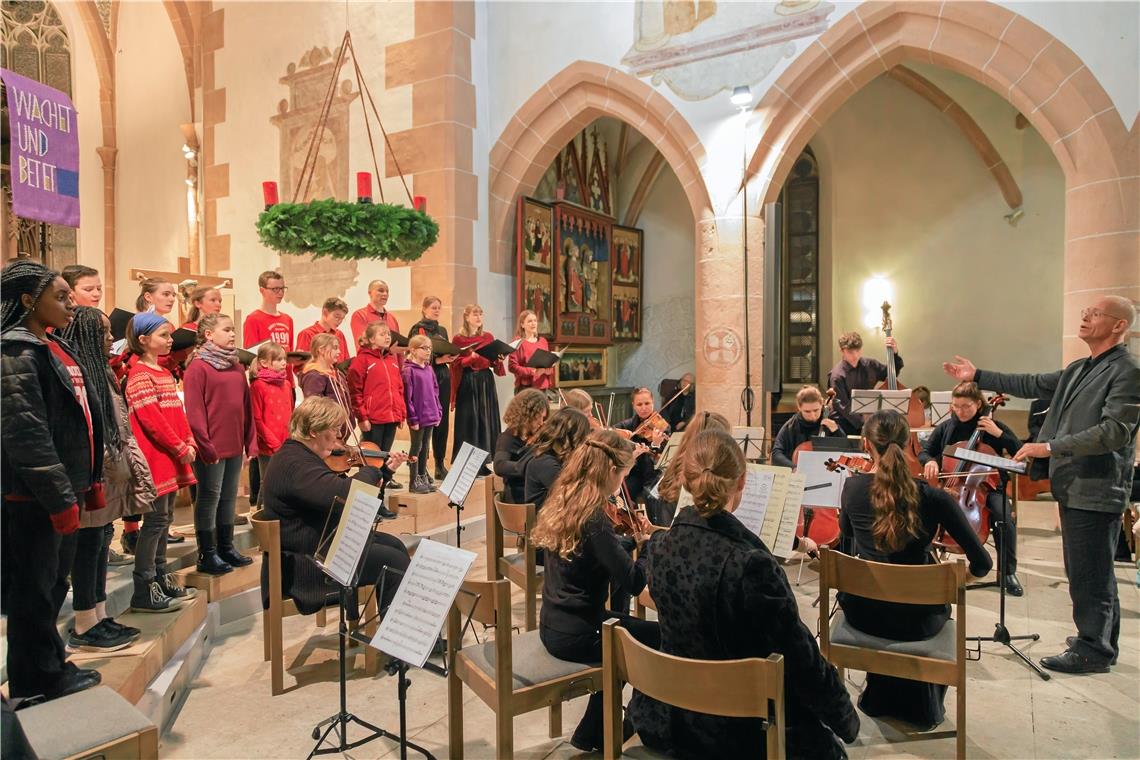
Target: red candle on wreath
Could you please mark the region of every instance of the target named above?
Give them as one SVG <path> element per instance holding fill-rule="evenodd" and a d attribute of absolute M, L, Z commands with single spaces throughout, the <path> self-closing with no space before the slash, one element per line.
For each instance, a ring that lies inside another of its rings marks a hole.
<path fill-rule="evenodd" d="M 420 196 L 418 195 L 413 197 L 413 205 L 416 210 L 422 213 L 426 213 L 427 200 L 425 196 Z"/>
<path fill-rule="evenodd" d="M 267 209 L 279 202 L 277 183 L 272 181 L 266 181 L 262 183 L 264 204 Z"/>
<path fill-rule="evenodd" d="M 372 203 L 372 187 L 371 183 L 372 177 L 369 172 L 357 172 L 356 176 L 357 180 L 357 187 L 358 203 Z"/>

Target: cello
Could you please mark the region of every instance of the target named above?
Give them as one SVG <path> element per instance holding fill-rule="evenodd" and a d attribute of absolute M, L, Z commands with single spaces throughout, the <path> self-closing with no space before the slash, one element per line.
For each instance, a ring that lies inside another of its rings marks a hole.
<path fill-rule="evenodd" d="M 989 535 L 989 510 L 986 504 L 988 495 L 1002 488 L 1001 477 L 998 471 L 980 464 L 968 463 L 947 454 L 943 458 L 943 469 L 948 471 L 942 478 L 945 482 L 942 487 L 955 497 L 970 526 L 984 545 Z M 952 445 L 953 450 L 965 450 L 997 455 L 993 448 L 981 441 L 984 432 L 978 426 L 966 442 L 958 442 Z M 988 406 L 985 416 L 992 418 L 995 409 L 1005 404 L 1007 398 L 1000 393 L 987 400 Z M 943 530 L 938 542 L 952 552 L 962 552 L 957 543 Z"/>
<path fill-rule="evenodd" d="M 833 548 L 838 545 L 839 534 L 838 511 L 827 508 L 814 508 L 804 506 L 801 512 L 800 523 L 797 527 L 799 535 L 807 536 L 818 545 Z M 826 436 L 822 423 L 823 417 L 831 412 L 835 393 L 834 388 L 827 388 L 825 396 L 825 401 L 821 410 L 820 433 L 814 437 Z M 812 438 L 795 447 L 791 457 L 794 468 L 798 463 L 799 453 L 813 451 Z"/>

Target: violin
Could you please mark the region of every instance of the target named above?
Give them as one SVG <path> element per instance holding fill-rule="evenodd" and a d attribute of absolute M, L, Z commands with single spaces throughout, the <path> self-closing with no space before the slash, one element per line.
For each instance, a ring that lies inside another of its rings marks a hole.
<path fill-rule="evenodd" d="M 983 544 L 989 536 L 989 511 L 986 503 L 989 493 L 1000 490 L 1002 486 L 1000 474 L 995 470 L 979 464 L 966 462 L 946 454 L 943 458 L 943 469 L 950 471 L 942 487 L 956 498 L 970 526 Z M 953 449 L 979 452 L 997 456 L 990 445 L 980 442 L 984 432 L 978 426 L 967 441 L 953 444 Z M 987 401 L 989 408 L 984 416 L 992 418 L 995 409 L 1005 404 L 1007 398 L 1002 394 L 996 394 Z M 939 541 L 951 551 L 961 551 L 957 543 L 944 532 Z"/>
<path fill-rule="evenodd" d="M 377 444 L 365 441 L 356 446 L 349 445 L 343 443 L 338 447 L 332 450 L 324 459 L 325 464 L 335 473 L 347 473 L 350 469 L 369 465 L 379 467 L 383 467 L 389 454 L 381 450 Z"/>
<path fill-rule="evenodd" d="M 867 473 L 871 471 L 872 467 L 872 460 L 867 458 L 848 455 L 840 455 L 840 456 L 826 460 L 825 467 L 829 472 L 846 471 L 852 473 Z"/>
<path fill-rule="evenodd" d="M 628 490 L 623 482 L 620 492 L 610 496 L 603 505 L 603 509 L 618 535 L 634 536 L 651 532 L 653 528 L 642 508 L 635 511 L 629 505 L 633 502 L 629 498 Z"/>

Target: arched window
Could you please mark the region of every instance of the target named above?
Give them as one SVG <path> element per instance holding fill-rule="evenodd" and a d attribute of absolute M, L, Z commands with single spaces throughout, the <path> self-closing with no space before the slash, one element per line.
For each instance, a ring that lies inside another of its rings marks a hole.
<path fill-rule="evenodd" d="M 809 146 L 797 159 L 781 192 L 781 205 L 784 211 L 784 236 L 782 271 L 783 308 L 782 333 L 784 365 L 783 378 L 785 383 L 794 386 L 819 382 L 820 325 L 819 314 L 819 171 L 816 159 Z"/>
<path fill-rule="evenodd" d="M 4 30 L 3 41 L 0 47 L 0 66 L 72 95 L 72 75 L 70 43 L 65 26 L 54 6 L 49 2 L 22 0 L 4 0 L 0 5 L 0 20 Z M 3 213 L 7 214 L 16 239 L 4 241 L 4 259 L 24 253 L 56 269 L 76 262 L 76 229 L 17 218 L 11 213 L 11 188 L 9 160 L 7 101 L 2 116 L 4 127 L 2 157 Z"/>

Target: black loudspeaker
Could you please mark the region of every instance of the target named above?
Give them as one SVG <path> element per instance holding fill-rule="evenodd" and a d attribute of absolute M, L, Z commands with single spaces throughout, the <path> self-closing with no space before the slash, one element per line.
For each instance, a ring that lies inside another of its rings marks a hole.
<path fill-rule="evenodd" d="M 763 260 L 764 275 L 763 314 L 763 342 L 762 383 L 765 393 L 779 393 L 782 386 L 783 348 L 782 335 L 783 294 L 782 281 L 783 257 L 783 217 L 781 203 L 766 203 L 763 210 L 765 225 Z"/>

